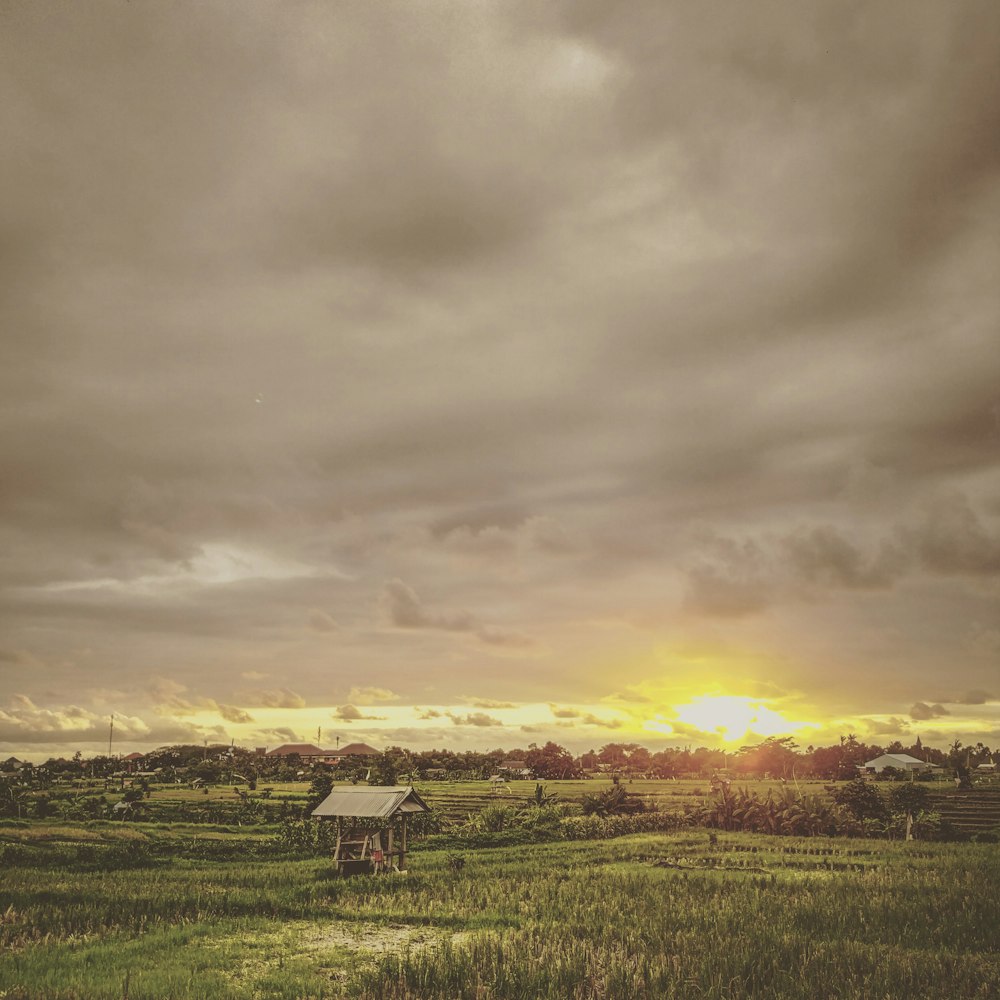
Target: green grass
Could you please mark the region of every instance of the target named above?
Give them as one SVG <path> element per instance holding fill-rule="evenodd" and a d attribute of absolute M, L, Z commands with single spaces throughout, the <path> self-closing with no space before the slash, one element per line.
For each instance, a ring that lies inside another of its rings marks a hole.
<path fill-rule="evenodd" d="M 325 860 L 217 862 L 162 858 L 142 868 L 67 870 L 51 860 L 8 869 L 0 875 L 0 995 L 9 1000 L 157 1000 L 344 997 L 405 998 L 710 998 L 987 998 L 997 996 L 1000 856 L 996 847 L 772 837 L 690 832 L 466 852 L 462 870 L 452 870 L 446 850 L 417 854 L 407 875 L 336 880 Z"/>

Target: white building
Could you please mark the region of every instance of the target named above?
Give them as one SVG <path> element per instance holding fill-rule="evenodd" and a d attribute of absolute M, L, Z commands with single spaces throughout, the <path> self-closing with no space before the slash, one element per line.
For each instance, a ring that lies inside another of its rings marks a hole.
<path fill-rule="evenodd" d="M 879 773 L 887 768 L 893 768 L 902 771 L 919 771 L 937 769 L 938 765 L 930 764 L 903 752 L 902 754 L 884 754 L 859 766 L 863 770 Z"/>

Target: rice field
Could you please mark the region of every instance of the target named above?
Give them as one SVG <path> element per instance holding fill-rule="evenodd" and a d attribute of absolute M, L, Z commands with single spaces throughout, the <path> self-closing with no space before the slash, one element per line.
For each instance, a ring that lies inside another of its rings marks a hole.
<path fill-rule="evenodd" d="M 255 998 L 438 998 L 442 1000 L 558 998 L 852 998 L 995 999 L 1000 981 L 1000 850 L 991 844 L 933 844 L 707 833 L 644 834 L 597 842 L 562 842 L 497 849 L 417 851 L 407 874 L 337 880 L 324 860 L 278 860 L 244 849 L 256 833 L 204 830 L 231 848 L 225 861 L 185 856 L 192 832 L 150 828 L 142 837 L 159 845 L 151 854 L 132 849 L 112 824 L 50 825 L 47 837 L 13 836 L 42 828 L 26 824 L 2 830 L 7 843 L 29 853 L 0 873 L 0 997 L 15 1000 L 231 1000 Z M 67 851 L 94 850 L 91 864 L 67 864 Z"/>

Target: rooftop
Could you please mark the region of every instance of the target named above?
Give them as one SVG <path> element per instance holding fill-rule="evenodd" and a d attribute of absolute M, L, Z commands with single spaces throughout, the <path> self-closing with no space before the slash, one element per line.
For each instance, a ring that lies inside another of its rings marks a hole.
<path fill-rule="evenodd" d="M 330 752 L 323 749 L 312 744 L 285 744 L 267 752 L 267 756 L 287 756 L 295 754 L 303 757 L 322 756 L 327 756 Z"/>
<path fill-rule="evenodd" d="M 352 817 L 365 818 L 390 817 L 402 813 L 429 812 L 429 808 L 411 786 L 345 786 L 334 788 L 312 813 L 313 817 Z"/>

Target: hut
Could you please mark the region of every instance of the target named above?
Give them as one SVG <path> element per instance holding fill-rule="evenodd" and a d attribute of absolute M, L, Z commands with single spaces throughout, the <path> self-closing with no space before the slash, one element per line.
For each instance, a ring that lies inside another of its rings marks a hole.
<path fill-rule="evenodd" d="M 312 816 L 322 821 L 336 821 L 337 835 L 334 860 L 339 875 L 379 872 L 395 869 L 405 871 L 407 846 L 407 817 L 414 813 L 427 813 L 431 810 L 411 786 L 344 786 L 335 788 L 313 811 Z"/>

